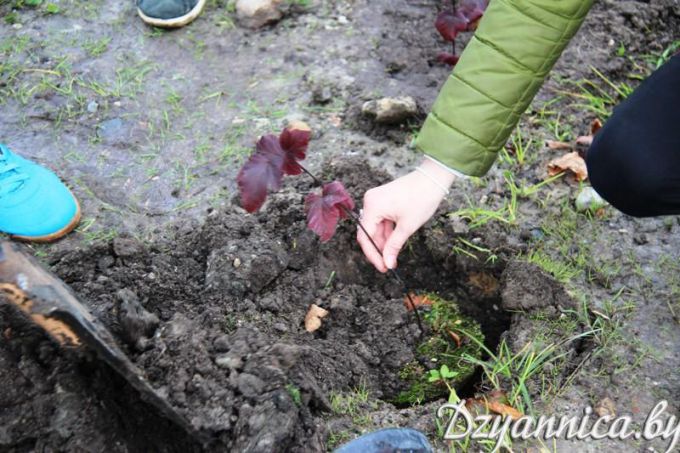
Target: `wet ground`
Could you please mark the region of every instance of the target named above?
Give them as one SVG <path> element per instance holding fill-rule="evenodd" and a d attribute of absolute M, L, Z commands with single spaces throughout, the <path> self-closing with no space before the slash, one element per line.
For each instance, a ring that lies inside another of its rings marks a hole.
<path fill-rule="evenodd" d="M 397 288 L 362 264 L 348 225 L 332 243 L 322 246 L 303 233 L 295 188 L 305 184 L 292 181 L 261 215 L 250 218 L 233 206 L 236 172 L 259 134 L 280 130 L 289 120 L 305 120 L 315 131 L 308 158 L 311 169 L 342 175 L 356 199 L 370 186 L 408 170 L 418 157 L 409 145 L 423 115 L 390 129 L 360 116 L 361 103 L 384 96 L 413 95 L 424 115 L 450 69 L 434 62 L 443 45 L 431 24 L 439 6 L 435 1 L 376 1 L 296 3 L 280 24 L 253 32 L 239 26 L 228 2 L 210 1 L 203 15 L 189 27 L 171 33 L 148 28 L 137 19 L 132 2 L 66 1 L 13 9 L 16 2 L 0 2 L 0 140 L 19 153 L 54 169 L 67 181 L 83 204 L 84 219 L 78 231 L 57 245 L 31 249 L 65 279 L 119 337 L 131 355 L 196 426 L 213 434 L 217 448 L 272 452 L 275 444 L 302 451 L 320 451 L 375 427 L 400 425 L 420 428 L 444 450 L 433 416 L 440 402 L 399 409 L 386 402 L 385 391 L 401 362 L 381 363 L 390 329 L 404 330 L 403 308 Z M 546 178 L 546 163 L 561 152 L 546 148 L 545 140 L 569 141 L 586 132 L 593 118 L 605 119 L 616 101 L 661 62 L 680 30 L 680 5 L 675 0 L 599 2 L 522 121 L 511 148 L 528 147 L 524 163 L 509 153 L 484 180 L 462 181 L 447 205 L 414 243 L 414 255 L 401 266 L 413 288 L 443 291 L 462 304 L 491 310 L 467 310 L 488 325 L 509 327 L 505 340 L 518 352 L 529 343 L 547 346 L 587 331 L 587 339 L 563 346 L 566 358 L 540 370 L 528 386 L 536 414 L 576 414 L 609 398 L 617 415 L 630 414 L 639 424 L 658 400 L 668 400 L 677 415 L 680 355 L 680 224 L 677 218 L 635 220 L 609 208 L 595 217 L 576 213 L 572 205 L 580 185 L 563 178 L 534 190 L 528 188 Z M 0 379 L 12 384 L 0 393 L 0 449 L 12 451 L 59 450 L 145 451 L 151 446 L 170 451 L 202 448 L 158 419 L 130 390 L 94 360 L 65 355 L 7 310 L 1 309 Z M 133 292 L 145 309 L 159 317 L 159 336 L 148 350 L 131 344 L 117 318 L 123 288 Z M 348 304 L 316 338 L 303 333 L 300 324 L 309 302 L 332 305 L 335 298 Z M 664 444 L 630 440 L 545 444 L 550 451 L 634 451 Z M 508 222 L 490 222 L 474 229 L 461 215 L 450 219 L 445 213 L 470 206 L 499 211 Z M 269 258 L 252 275 L 230 275 L 221 261 L 245 252 Z M 509 169 L 520 192 L 516 210 L 505 208 L 515 192 L 503 173 Z M 281 420 L 276 429 L 263 425 L 262 418 Z M 304 241 L 307 255 L 294 251 L 298 240 Z M 471 391 L 484 391 L 490 383 L 482 381 Z M 359 309 L 369 327 L 355 320 Z M 187 348 L 187 331 L 196 339 Z"/>

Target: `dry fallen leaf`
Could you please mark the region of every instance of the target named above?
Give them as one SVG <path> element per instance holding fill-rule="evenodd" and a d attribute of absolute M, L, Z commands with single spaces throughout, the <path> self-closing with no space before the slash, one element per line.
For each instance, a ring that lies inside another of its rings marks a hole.
<path fill-rule="evenodd" d="M 321 319 L 327 316 L 329 312 L 315 304 L 311 304 L 304 321 L 306 331 L 311 333 L 319 329 L 322 323 Z"/>
<path fill-rule="evenodd" d="M 559 141 L 547 140 L 546 143 L 548 148 L 554 150 L 567 150 L 572 148 L 572 145 L 569 143 Z"/>
<path fill-rule="evenodd" d="M 595 135 L 602 127 L 603 125 L 601 121 L 597 118 L 596 118 L 592 121 L 591 126 L 591 135 Z"/>
<path fill-rule="evenodd" d="M 411 298 L 414 306 L 412 306 L 408 296 L 404 297 L 404 304 L 407 310 L 408 311 L 412 311 L 416 306 L 416 308 L 421 306 L 432 305 L 433 301 L 426 295 L 417 295 L 413 293 L 409 293 Z"/>
<path fill-rule="evenodd" d="M 507 416 L 511 418 L 515 421 L 522 417 L 524 415 L 516 409 L 508 405 L 495 401 L 487 401 L 486 405 L 489 410 L 502 416 Z"/>
<path fill-rule="evenodd" d="M 453 339 L 456 344 L 458 348 L 460 348 L 462 343 L 460 336 L 454 332 L 448 329 L 446 331 L 451 338 Z"/>
<path fill-rule="evenodd" d="M 587 168 L 584 159 L 580 156 L 578 152 L 571 152 L 549 162 L 548 165 L 548 175 L 553 176 L 566 171 L 573 173 L 578 181 L 585 181 L 588 177 Z"/>
<path fill-rule="evenodd" d="M 582 147 L 587 148 L 591 146 L 595 135 L 602 127 L 602 122 L 596 118 L 591 123 L 590 135 L 580 136 L 576 139 L 576 144 Z"/>
<path fill-rule="evenodd" d="M 599 417 L 609 416 L 614 417 L 616 416 L 616 407 L 614 402 L 611 398 L 605 397 L 595 406 L 594 411 Z"/>
<path fill-rule="evenodd" d="M 468 279 L 468 283 L 481 291 L 483 295 L 488 296 L 492 295 L 498 291 L 499 287 L 499 283 L 497 279 L 492 275 L 484 272 L 474 272 L 469 275 Z"/>
<path fill-rule="evenodd" d="M 478 414 L 483 409 L 503 416 L 507 416 L 516 421 L 524 415 L 521 412 L 506 403 L 507 402 L 507 398 L 504 392 L 495 390 L 479 398 L 469 399 L 466 402 L 466 407 L 472 412 L 474 409 Z"/>

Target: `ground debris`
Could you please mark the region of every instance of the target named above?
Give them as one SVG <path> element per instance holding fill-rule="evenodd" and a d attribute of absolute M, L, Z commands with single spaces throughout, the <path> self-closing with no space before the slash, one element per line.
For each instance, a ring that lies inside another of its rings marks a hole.
<path fill-rule="evenodd" d="M 319 329 L 322 323 L 321 319 L 327 316 L 329 312 L 321 307 L 315 304 L 311 304 L 305 318 L 304 322 L 306 331 L 311 333 Z"/>
<path fill-rule="evenodd" d="M 374 117 L 377 123 L 386 124 L 396 124 L 401 123 L 415 116 L 418 112 L 418 107 L 416 101 L 409 96 L 394 98 L 385 98 L 369 101 L 363 104 L 362 109 L 363 114 Z"/>

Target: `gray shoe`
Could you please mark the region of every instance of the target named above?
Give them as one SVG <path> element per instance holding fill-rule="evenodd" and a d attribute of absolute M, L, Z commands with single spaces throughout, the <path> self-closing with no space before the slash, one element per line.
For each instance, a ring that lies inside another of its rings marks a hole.
<path fill-rule="evenodd" d="M 176 28 L 181 27 L 193 21 L 202 11 L 207 0 L 137 0 L 138 13 L 144 22 L 155 27 L 168 28 Z"/>

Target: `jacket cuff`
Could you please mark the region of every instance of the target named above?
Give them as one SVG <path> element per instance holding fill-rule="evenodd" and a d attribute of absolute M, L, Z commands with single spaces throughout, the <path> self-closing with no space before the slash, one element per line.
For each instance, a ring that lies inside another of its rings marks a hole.
<path fill-rule="evenodd" d="M 496 152 L 487 150 L 482 144 L 443 123 L 433 112 L 429 114 L 416 140 L 415 145 L 417 149 L 453 170 L 468 176 L 480 177 L 485 175 L 495 162 L 497 156 Z"/>

